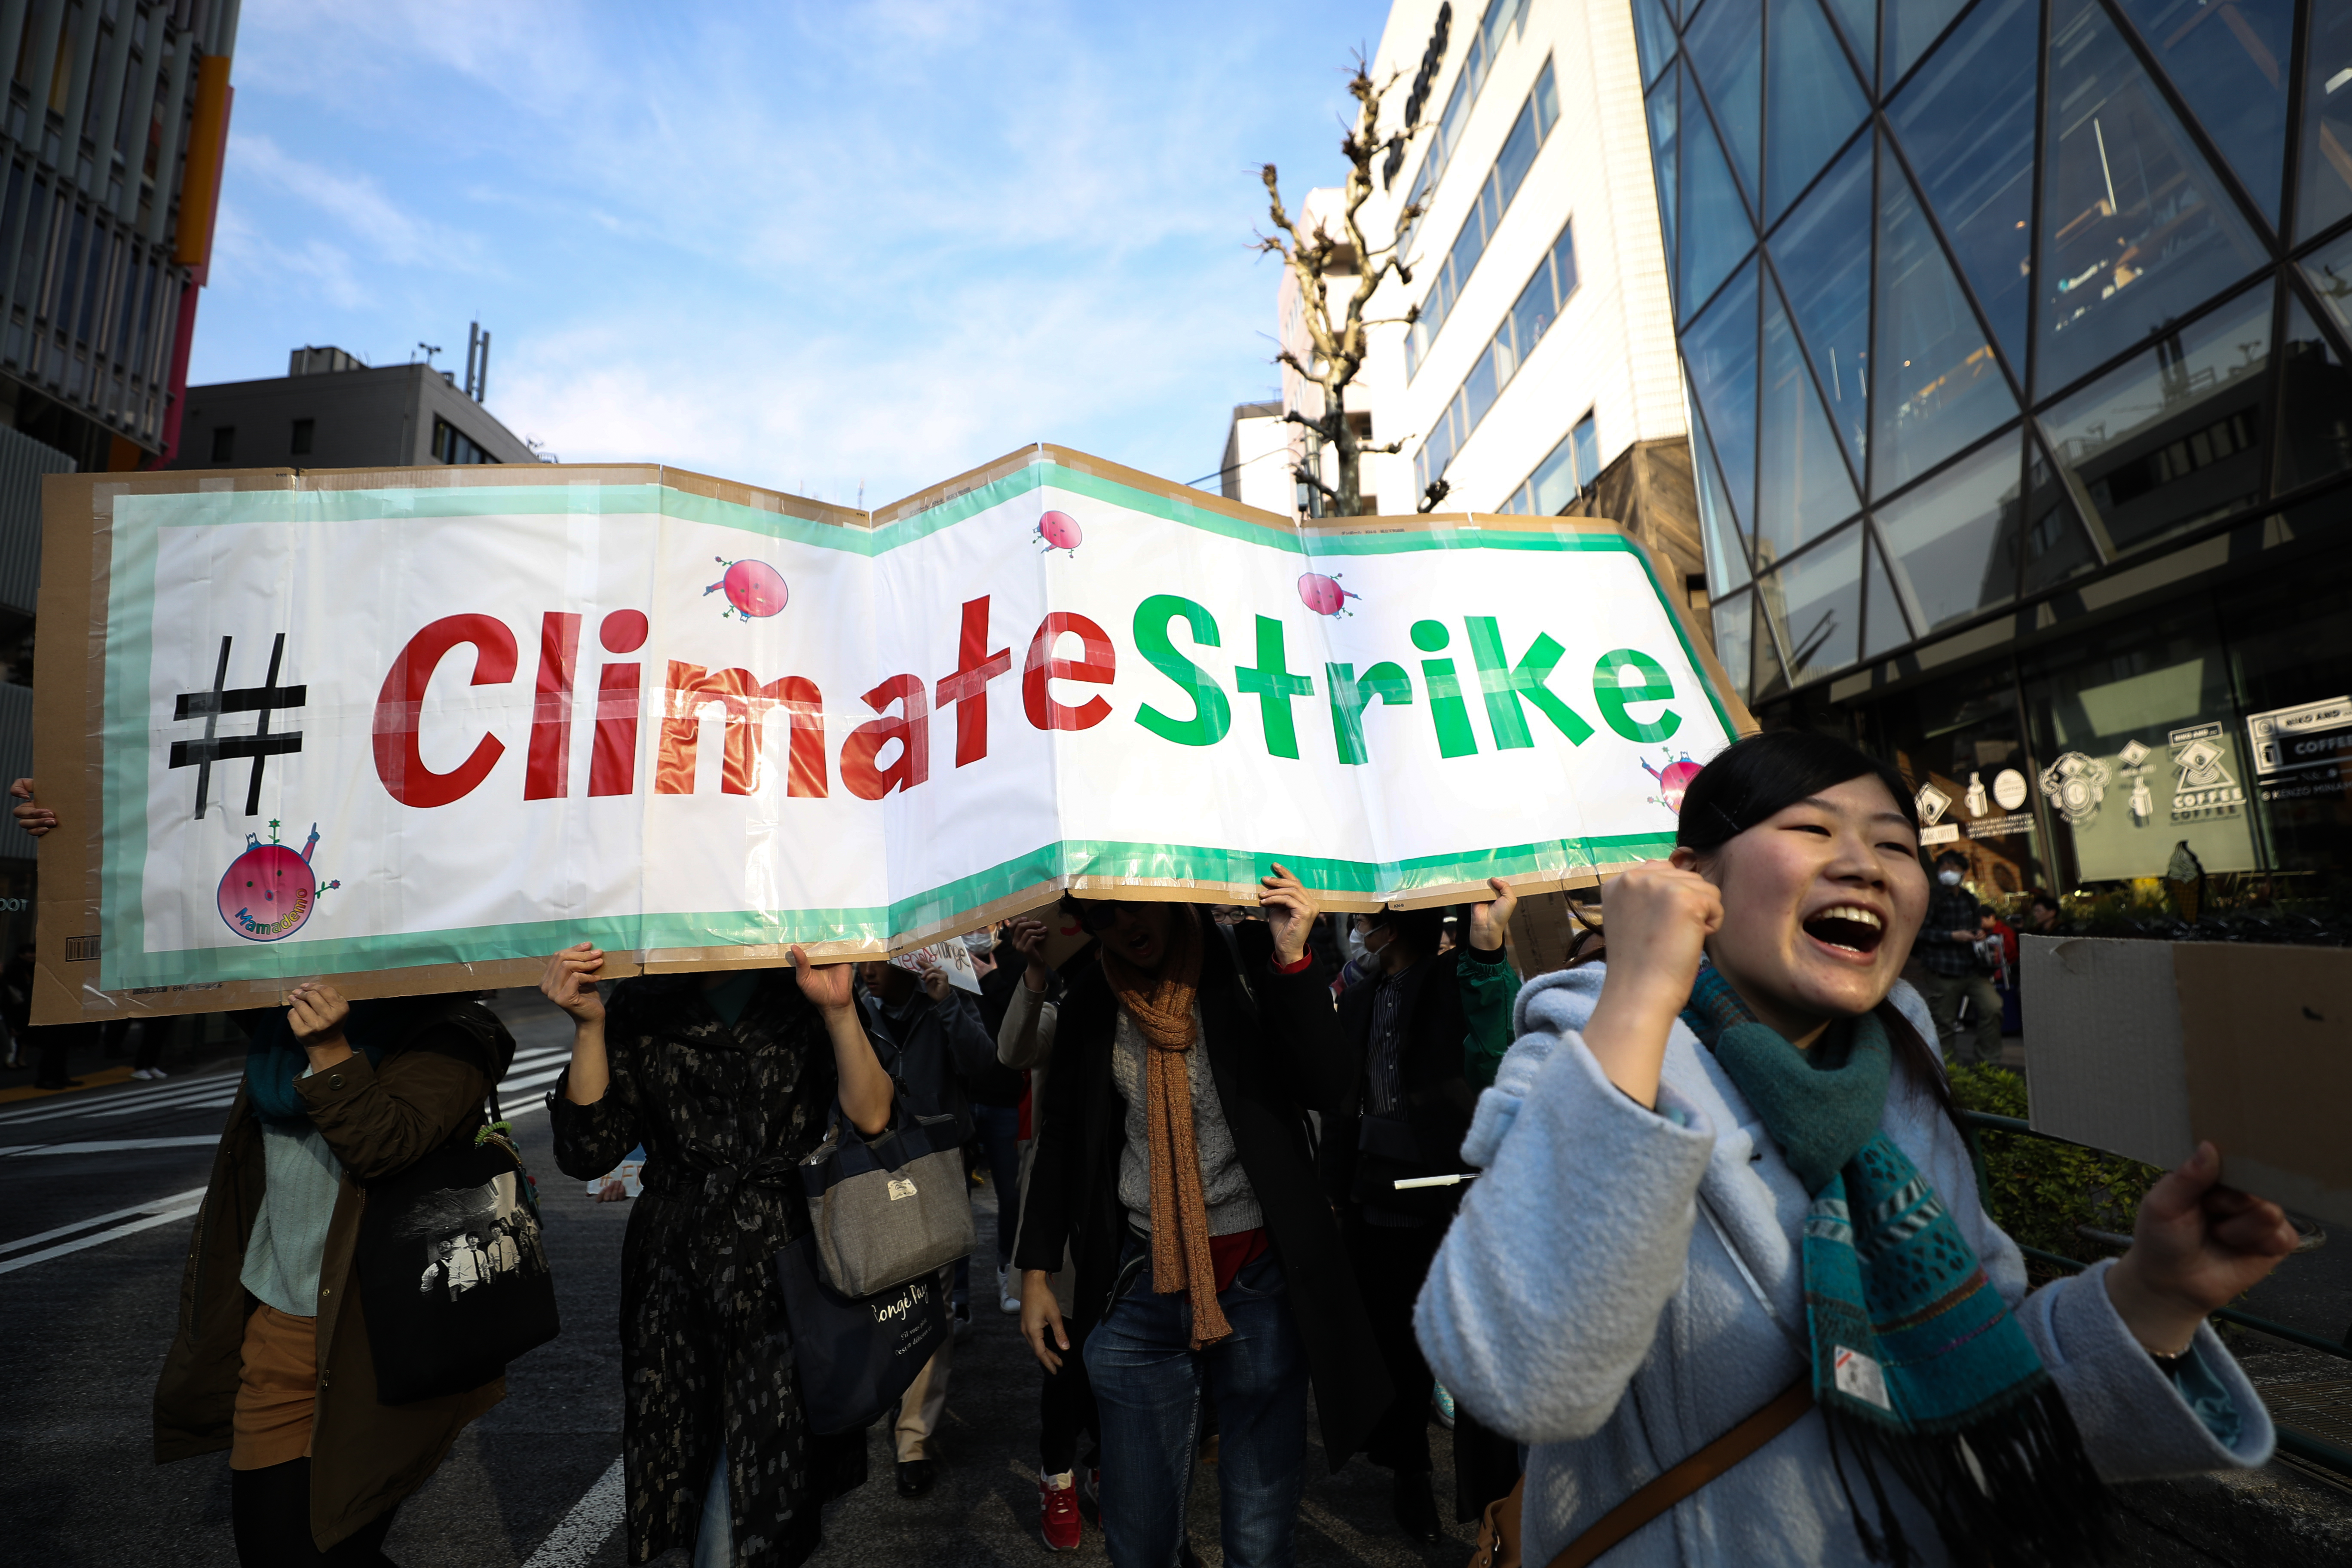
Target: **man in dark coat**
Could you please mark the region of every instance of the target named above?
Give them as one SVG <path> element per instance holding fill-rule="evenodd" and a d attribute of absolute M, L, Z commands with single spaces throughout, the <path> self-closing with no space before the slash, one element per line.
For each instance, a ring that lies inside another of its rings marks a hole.
<path fill-rule="evenodd" d="M 952 1115 L 959 1143 L 975 1134 L 974 1101 L 1018 1100 L 1019 1076 L 997 1063 L 993 1036 L 983 1028 L 975 999 L 952 986 L 944 969 L 927 960 L 921 974 L 891 962 L 860 963 L 861 998 L 868 1036 L 885 1069 L 903 1084 L 907 1109 L 917 1115 Z M 969 1334 L 971 1324 L 967 1260 L 953 1266 L 952 1312 L 954 1340 L 940 1348 L 902 1397 L 895 1425 L 898 1492 L 908 1499 L 926 1496 L 937 1481 L 930 1445 L 944 1412 L 954 1342 Z"/>
<path fill-rule="evenodd" d="M 1397 1191 L 1394 1182 L 1466 1170 L 1458 1154 L 1477 1100 L 1467 1063 L 1496 1055 L 1508 1044 L 1508 1004 L 1516 985 L 1502 936 L 1516 899 L 1498 882 L 1496 901 L 1475 908 L 1464 946 L 1439 952 L 1444 909 L 1386 910 L 1370 917 L 1362 937 L 1377 966 L 1374 977 L 1348 990 L 1338 1003 L 1338 1022 L 1352 1064 L 1348 1095 L 1325 1124 L 1319 1161 L 1326 1193 L 1339 1214 L 1349 1257 L 1395 1395 L 1370 1429 L 1367 1458 L 1394 1472 L 1391 1510 L 1405 1535 L 1429 1545 L 1441 1539 L 1442 1528 L 1431 1490 L 1432 1460 L 1427 1432 L 1433 1382 L 1412 1330 L 1413 1303 L 1464 1188 L 1457 1184 Z M 1460 1503 L 1492 1487 L 1467 1486 Z"/>
<path fill-rule="evenodd" d="M 1305 950 L 1315 906 L 1296 879 L 1276 866 L 1261 896 L 1267 920 L 1241 926 L 1231 949 L 1199 907 L 1159 902 L 1072 901 L 1097 950 L 1069 963 L 1015 1261 L 1023 1271 L 1023 1331 L 1050 1372 L 1071 1348 L 1051 1286 L 1067 1243 L 1079 1311 L 1097 1318 L 1084 1352 L 1101 1419 L 1104 1525 L 1113 1562 L 1172 1563 L 1181 1548 L 1202 1391 L 1213 1395 L 1221 1425 L 1221 1522 L 1228 1561 L 1289 1561 L 1305 1467 L 1306 1395 L 1311 1382 L 1328 1459 L 1335 1471 L 1356 1451 L 1391 1392 L 1332 1215 L 1314 1174 L 1306 1112 L 1332 1110 L 1348 1091 L 1348 1060 L 1322 976 Z"/>

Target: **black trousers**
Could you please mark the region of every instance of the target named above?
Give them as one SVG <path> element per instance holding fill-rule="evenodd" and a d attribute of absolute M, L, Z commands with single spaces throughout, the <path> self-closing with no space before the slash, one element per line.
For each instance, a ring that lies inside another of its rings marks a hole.
<path fill-rule="evenodd" d="M 324 1552 L 317 1549 L 311 1531 L 311 1459 L 303 1458 L 259 1469 L 232 1471 L 231 1510 L 234 1534 L 241 1568 L 394 1568 L 381 1548 L 391 1527 L 397 1506 Z"/>
<path fill-rule="evenodd" d="M 1064 1353 L 1060 1371 L 1046 1374 L 1040 1392 L 1041 1468 L 1049 1477 L 1074 1469 L 1082 1434 L 1097 1435 L 1089 1449 L 1089 1466 L 1099 1461 L 1099 1422 L 1083 1354 L 1086 1333 L 1092 1324 L 1066 1321 L 1064 1329 L 1072 1342 L 1070 1351 Z"/>
<path fill-rule="evenodd" d="M 180 1021 L 178 1016 L 148 1016 L 140 1022 L 140 1043 L 134 1061 L 135 1070 L 149 1070 L 160 1066 L 163 1056 L 173 1039 Z"/>
<path fill-rule="evenodd" d="M 1389 1406 L 1375 1419 L 1366 1443 L 1366 1457 L 1374 1464 L 1402 1472 L 1428 1472 L 1433 1468 L 1428 1434 L 1433 1378 L 1413 1332 L 1412 1315 L 1416 1299 L 1446 1227 L 1441 1221 L 1396 1227 L 1368 1224 L 1361 1208 L 1351 1205 L 1345 1213 L 1344 1237 L 1372 1333 L 1395 1394 Z"/>
<path fill-rule="evenodd" d="M 92 1024 L 74 1024 L 34 1027 L 27 1030 L 28 1043 L 37 1055 L 37 1087 L 58 1088 L 67 1084 L 68 1054 L 73 1048 L 89 1043 L 96 1037 L 99 1026 Z"/>

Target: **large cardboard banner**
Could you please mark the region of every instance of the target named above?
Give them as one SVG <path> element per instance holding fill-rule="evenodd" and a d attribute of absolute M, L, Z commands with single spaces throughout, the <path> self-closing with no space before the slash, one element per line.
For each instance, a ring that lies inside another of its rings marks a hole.
<path fill-rule="evenodd" d="M 1339 909 L 1460 898 L 1495 874 L 1538 891 L 1579 884 L 1670 847 L 1683 778 L 1749 724 L 1645 553 L 1609 522 L 1490 517 L 1367 519 L 1312 530 L 1063 449 L 1040 446 L 871 516 L 650 466 L 65 477 L 49 481 L 36 740 L 38 788 L 65 822 L 42 846 L 39 1021 L 252 1005 L 322 973 L 362 994 L 528 983 L 549 951 L 584 938 L 615 952 L 612 972 L 774 962 L 795 942 L 824 956 L 900 951 L 1049 900 L 1066 887 L 1245 903 L 1278 859 Z M 68 626 L 88 625 L 88 659 L 73 658 Z"/>

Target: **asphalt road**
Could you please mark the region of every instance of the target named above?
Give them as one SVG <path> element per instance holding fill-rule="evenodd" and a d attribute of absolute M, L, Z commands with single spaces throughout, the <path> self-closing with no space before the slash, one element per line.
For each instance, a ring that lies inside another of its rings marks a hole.
<path fill-rule="evenodd" d="M 0 1466 L 0 1563 L 233 1565 L 226 1454 L 158 1468 L 151 1459 L 150 1398 L 173 1329 L 188 1227 L 240 1065 L 234 1058 L 156 1084 L 129 1083 L 0 1108 L 0 1386 L 5 1390 L 5 1463 Z M 554 1170 L 542 1100 L 569 1046 L 564 1020 L 534 995 L 509 993 L 499 1004 L 520 1047 L 501 1095 L 541 1187 L 565 1331 L 509 1369 L 509 1397 L 464 1435 L 443 1467 L 401 1510 L 386 1551 L 403 1568 L 619 1568 L 625 1558 L 617 1529 L 621 1391 L 614 1307 L 626 1204 L 600 1205 Z M 1048 1560 L 1034 1533 L 1037 1372 L 1011 1320 L 990 1309 L 991 1273 L 977 1266 L 976 1331 L 956 1352 L 935 1492 L 913 1502 L 896 1496 L 887 1430 L 877 1424 L 868 1485 L 831 1506 L 817 1564 L 1019 1564 Z M 1405 1543 L 1389 1521 L 1387 1474 L 1357 1460 L 1332 1478 L 1313 1450 L 1299 1539 L 1302 1564 L 1454 1568 L 1468 1556 L 1469 1531 L 1427 1551 Z M 1204 1471 L 1194 1497 L 1192 1536 L 1204 1563 L 1219 1563 L 1213 1471 Z M 1450 1500 L 1449 1442 L 1436 1431 L 1438 1496 Z M 1090 1526 L 1074 1563 L 1103 1563 L 1100 1535 Z M 992 1192 L 976 1192 L 982 1237 L 992 1237 Z"/>

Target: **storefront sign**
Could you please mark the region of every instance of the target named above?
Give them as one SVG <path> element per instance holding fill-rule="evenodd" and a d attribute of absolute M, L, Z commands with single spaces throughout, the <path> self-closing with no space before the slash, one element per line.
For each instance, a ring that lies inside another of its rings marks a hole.
<path fill-rule="evenodd" d="M 2009 815 L 1979 818 L 1968 824 L 1969 837 L 1973 839 L 1990 839 L 2028 834 L 2033 830 L 2035 823 L 2032 813 L 2013 813 Z"/>
<path fill-rule="evenodd" d="M 2352 698 L 2338 698 L 2251 715 L 2247 721 L 2253 771 L 2258 781 L 2266 782 L 2284 774 L 2317 768 L 2333 768 L 2352 759 Z"/>
<path fill-rule="evenodd" d="M 2175 778 L 2169 819 L 2176 824 L 2239 815 L 2245 803 L 2244 790 L 2231 774 L 2223 726 L 2218 721 L 2172 729 L 2169 738 Z"/>
<path fill-rule="evenodd" d="M 43 846 L 40 1021 L 111 1015 L 127 991 L 226 982 L 257 996 L 315 973 L 367 975 L 372 994 L 527 983 L 540 956 L 579 939 L 674 970 L 778 960 L 792 942 L 836 956 L 898 952 L 1045 902 L 1069 885 L 1242 902 L 1277 859 L 1341 908 L 1460 897 L 1493 874 L 1555 889 L 1671 849 L 1676 816 L 1655 764 L 1665 752 L 1703 763 L 1748 725 L 1641 550 L 1612 524 L 1580 520 L 1369 518 L 1308 530 L 1071 452 L 1039 447 L 874 517 L 667 470 L 630 467 L 68 477 L 49 487 L 45 625 L 88 627 L 102 659 L 43 661 L 37 696 L 37 776 L 69 829 Z"/>
<path fill-rule="evenodd" d="M 2081 827 L 2097 818 L 2111 772 L 2106 763 L 2079 752 L 2069 752 L 2059 756 L 2042 774 L 2041 784 L 2045 795 L 2069 824 Z"/>

